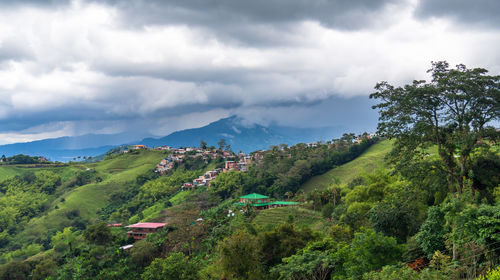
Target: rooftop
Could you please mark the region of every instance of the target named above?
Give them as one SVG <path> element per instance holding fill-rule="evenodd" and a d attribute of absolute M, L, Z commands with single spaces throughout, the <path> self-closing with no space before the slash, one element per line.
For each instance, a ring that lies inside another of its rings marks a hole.
<path fill-rule="evenodd" d="M 299 202 L 283 201 L 277 201 L 273 202 L 273 204 L 284 205 L 298 205 L 299 203 Z"/>
<path fill-rule="evenodd" d="M 251 193 L 253 194 L 244 195 L 246 196 L 242 196 L 239 198 L 248 199 L 257 199 L 270 198 L 267 196 L 255 193 Z"/>
<path fill-rule="evenodd" d="M 134 224 L 126 226 L 126 228 L 160 228 L 166 225 L 165 223 L 137 223 L 135 224 Z"/>

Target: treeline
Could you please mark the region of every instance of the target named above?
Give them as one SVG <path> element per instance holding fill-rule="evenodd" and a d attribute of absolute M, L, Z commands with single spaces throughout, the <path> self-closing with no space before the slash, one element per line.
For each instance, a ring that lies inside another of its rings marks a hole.
<path fill-rule="evenodd" d="M 0 158 L 0 164 L 31 164 L 48 163 L 52 163 L 44 157 L 40 156 L 32 156 L 20 154 L 9 157 L 4 156 L 6 155 L 2 155 Z"/>
<path fill-rule="evenodd" d="M 221 174 L 212 184 L 212 188 L 224 199 L 229 197 L 234 193 L 237 195 L 242 194 L 246 194 L 255 192 L 277 197 L 284 197 L 286 193 L 296 193 L 302 184 L 314 176 L 322 174 L 335 167 L 346 163 L 356 158 L 379 140 L 377 137 L 373 138 L 366 137 L 359 143 L 354 142 L 354 134 L 345 134 L 340 139 L 336 139 L 323 143 L 306 144 L 302 143 L 290 147 L 285 144 L 271 147 L 268 151 L 257 152 L 260 156 L 252 155 L 257 161 L 250 167 L 248 172 L 243 173 L 237 172 L 232 172 Z"/>

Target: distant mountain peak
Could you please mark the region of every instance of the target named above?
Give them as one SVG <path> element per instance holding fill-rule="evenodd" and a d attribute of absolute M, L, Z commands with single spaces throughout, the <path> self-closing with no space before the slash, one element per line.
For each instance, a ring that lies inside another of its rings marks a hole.
<path fill-rule="evenodd" d="M 208 145 L 217 146 L 220 139 L 225 139 L 227 144 L 231 145 L 232 149 L 236 151 L 240 150 L 247 152 L 269 148 L 269 146 L 283 143 L 290 144 L 295 144 L 301 142 L 315 142 L 319 140 L 327 140 L 342 135 L 343 129 L 339 127 L 333 128 L 295 128 L 276 125 L 270 125 L 266 126 L 255 123 L 251 123 L 239 116 L 234 115 L 229 117 L 220 119 L 200 128 L 195 128 L 178 131 L 164 137 L 155 139 L 151 138 L 145 139 L 140 143 L 151 147 L 165 145 L 176 147 L 187 146 L 199 146 L 201 141 L 205 141 Z"/>

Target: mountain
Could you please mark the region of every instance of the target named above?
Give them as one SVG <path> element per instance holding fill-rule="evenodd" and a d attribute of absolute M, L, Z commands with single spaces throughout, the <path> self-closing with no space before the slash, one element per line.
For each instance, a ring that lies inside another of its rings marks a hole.
<path fill-rule="evenodd" d="M 141 141 L 135 136 L 129 133 L 115 134 L 89 134 L 80 136 L 55 138 L 23 143 L 0 145 L 0 155 L 12 156 L 18 154 L 25 154 L 33 156 L 43 156 L 53 161 L 69 161 L 76 157 L 90 156 L 94 157 L 105 153 L 114 147 L 126 144 L 143 144 L 149 147 L 153 147 L 165 145 L 176 147 L 199 146 L 202 139 L 209 145 L 218 146 L 219 139 L 224 139 L 232 147 L 233 151 L 239 151 L 250 152 L 255 150 L 266 149 L 270 146 L 282 143 L 291 144 L 302 142 L 315 142 L 319 140 L 328 140 L 339 136 L 346 130 L 340 127 L 306 128 L 297 128 L 274 125 L 265 126 L 257 124 L 248 125 L 239 117 L 233 116 L 228 118 L 221 119 L 203 127 L 178 131 L 161 138 L 146 138 Z"/>
<path fill-rule="evenodd" d="M 219 139 L 225 139 L 226 143 L 230 145 L 233 151 L 240 151 L 249 152 L 262 149 L 267 149 L 272 145 L 283 143 L 291 145 L 301 142 L 315 142 L 319 140 L 328 140 L 340 136 L 345 130 L 341 127 L 303 128 L 297 128 L 274 125 L 265 126 L 257 124 L 247 125 L 240 117 L 232 116 L 232 117 L 221 119 L 206 126 L 198 128 L 182 130 L 161 138 L 147 138 L 141 141 L 141 144 L 151 147 L 165 145 L 175 147 L 199 146 L 202 139 L 209 145 L 218 146 Z"/>
<path fill-rule="evenodd" d="M 54 161 L 68 161 L 79 156 L 96 156 L 105 153 L 112 148 L 122 144 L 130 143 L 138 140 L 135 136 L 125 133 L 119 134 L 88 134 L 79 136 L 54 138 L 22 143 L 9 144 L 0 146 L 0 155 L 12 156 L 18 154 L 25 154 L 33 156 L 43 156 Z"/>

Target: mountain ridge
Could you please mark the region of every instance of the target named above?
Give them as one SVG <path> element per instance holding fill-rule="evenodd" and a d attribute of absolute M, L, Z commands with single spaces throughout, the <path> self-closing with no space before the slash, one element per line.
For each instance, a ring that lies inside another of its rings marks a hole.
<path fill-rule="evenodd" d="M 325 140 L 340 136 L 343 130 L 341 126 L 335 127 L 305 128 L 296 128 L 276 125 L 272 124 L 265 126 L 256 123 L 248 125 L 243 123 L 243 119 L 235 116 L 221 119 L 199 128 L 194 128 L 177 131 L 160 138 L 145 138 L 139 143 L 148 146 L 157 146 L 166 145 L 174 147 L 189 146 L 199 146 L 202 139 L 209 145 L 218 146 L 217 142 L 223 139 L 235 151 L 249 152 L 268 148 L 272 145 L 277 145 L 282 143 L 291 145 L 303 142 L 315 142 L 321 140 Z"/>
<path fill-rule="evenodd" d="M 68 161 L 78 157 L 89 156 L 95 157 L 103 154 L 111 149 L 122 145 L 141 144 L 152 147 L 165 145 L 175 147 L 199 146 L 202 139 L 209 145 L 218 146 L 217 142 L 223 139 L 236 151 L 250 152 L 256 150 L 266 149 L 270 146 L 283 143 L 291 145 L 301 142 L 315 142 L 319 140 L 325 140 L 340 136 L 344 130 L 342 126 L 313 128 L 296 128 L 270 124 L 266 126 L 256 123 L 248 124 L 242 118 L 235 116 L 220 119 L 202 127 L 180 130 L 159 138 L 147 138 L 137 139 L 131 133 L 111 134 L 89 134 L 77 136 L 67 136 L 56 138 L 39 140 L 30 142 L 9 144 L 0 146 L 0 155 L 12 156 L 18 154 L 25 154 L 33 156 L 43 156 L 54 161 Z"/>

